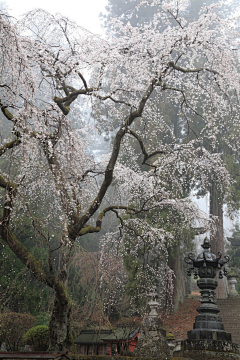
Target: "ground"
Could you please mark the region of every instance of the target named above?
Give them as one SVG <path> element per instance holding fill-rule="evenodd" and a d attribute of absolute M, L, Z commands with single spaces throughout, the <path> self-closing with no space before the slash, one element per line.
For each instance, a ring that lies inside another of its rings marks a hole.
<path fill-rule="evenodd" d="M 196 310 L 199 305 L 200 305 L 199 300 L 186 298 L 183 304 L 180 304 L 179 308 L 177 312 L 171 315 L 162 315 L 161 318 L 166 329 L 168 334 L 171 331 L 175 337 L 176 340 L 180 340 L 187 339 L 187 331 L 192 329 L 193 328 L 193 324 L 195 321 L 195 317 L 199 314 Z"/>

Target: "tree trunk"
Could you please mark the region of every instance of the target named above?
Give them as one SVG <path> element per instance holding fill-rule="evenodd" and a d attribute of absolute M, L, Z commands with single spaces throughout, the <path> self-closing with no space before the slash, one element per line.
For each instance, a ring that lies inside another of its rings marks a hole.
<path fill-rule="evenodd" d="M 210 217 L 216 216 L 219 218 L 216 222 L 216 232 L 213 234 L 211 234 L 211 252 L 217 255 L 219 250 L 222 254 L 222 258 L 225 253 L 224 245 L 223 226 L 223 196 L 218 190 L 214 181 L 213 180 L 210 189 Z M 222 280 L 217 279 L 218 281 L 218 286 L 216 290 L 216 294 L 218 299 L 224 299 L 228 297 L 227 280 L 225 276 Z"/>
<path fill-rule="evenodd" d="M 70 321 L 72 306 L 71 300 L 63 284 L 60 281 L 55 288 L 55 296 L 54 305 L 49 326 L 50 336 L 51 341 L 50 348 L 52 350 L 56 350 L 62 351 L 68 348 L 72 345 L 70 330 Z"/>
<path fill-rule="evenodd" d="M 58 274 L 57 278 L 57 274 L 54 286 L 55 294 L 54 304 L 51 316 L 49 327 L 51 343 L 50 346 L 52 350 L 58 350 L 62 351 L 71 347 L 73 343 L 71 338 L 70 327 L 72 304 L 70 297 L 67 290 L 68 284 L 68 280 L 70 261 L 72 249 L 72 245 L 70 242 L 68 245 L 68 236 L 63 231 L 62 236 L 62 241 L 65 246 L 60 249 L 59 259 Z"/>
<path fill-rule="evenodd" d="M 177 242 L 169 251 L 169 261 L 168 259 L 169 266 L 174 272 L 175 276 L 173 279 L 173 284 L 174 288 L 173 293 L 173 311 L 176 312 L 180 303 L 183 303 L 184 299 L 186 295 L 186 276 L 184 275 L 183 266 L 183 260 L 181 254 L 180 246 Z"/>

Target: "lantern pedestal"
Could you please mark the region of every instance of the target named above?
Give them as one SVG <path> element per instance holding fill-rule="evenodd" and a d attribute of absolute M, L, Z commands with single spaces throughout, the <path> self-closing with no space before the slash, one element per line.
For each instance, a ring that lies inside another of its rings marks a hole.
<path fill-rule="evenodd" d="M 240 360 L 240 354 L 238 345 L 231 342 L 226 341 L 212 340 L 208 340 L 185 340 L 181 342 L 181 350 L 177 351 L 173 353 L 173 359 L 179 359 L 177 358 L 192 360 Z"/>
<path fill-rule="evenodd" d="M 200 288 L 201 298 L 200 300 L 201 304 L 196 310 L 200 313 L 196 317 L 193 326 L 193 330 L 188 331 L 188 340 L 202 340 L 206 339 L 211 340 L 216 340 L 231 341 L 231 334 L 224 331 L 224 326 L 222 320 L 220 316 L 218 316 L 219 310 L 215 302 L 215 293 L 214 291 L 218 285 L 218 282 L 214 279 L 216 272 L 214 268 L 204 268 L 199 268 L 199 276 L 201 277 L 197 282 L 198 287 Z"/>

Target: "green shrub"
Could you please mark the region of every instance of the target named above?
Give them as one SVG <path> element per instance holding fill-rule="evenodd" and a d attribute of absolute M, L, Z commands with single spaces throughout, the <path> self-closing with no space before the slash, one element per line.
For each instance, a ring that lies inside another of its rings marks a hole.
<path fill-rule="evenodd" d="M 47 313 L 39 313 L 39 314 L 35 316 L 36 320 L 36 321 L 33 325 L 34 327 L 40 325 L 46 325 L 48 326 L 49 324 L 51 315 Z"/>
<path fill-rule="evenodd" d="M 35 320 L 35 318 L 31 315 L 12 312 L 7 313 L 0 314 L 0 343 L 5 343 L 6 349 L 8 351 L 15 351 L 19 350 L 19 346 L 21 342 L 23 334 L 30 328 L 31 328 Z"/>
<path fill-rule="evenodd" d="M 45 351 L 48 349 L 49 345 L 49 330 L 48 326 L 44 325 L 38 325 L 28 330 L 24 336 L 23 335 L 23 340 L 25 344 L 32 345 L 35 351 Z"/>

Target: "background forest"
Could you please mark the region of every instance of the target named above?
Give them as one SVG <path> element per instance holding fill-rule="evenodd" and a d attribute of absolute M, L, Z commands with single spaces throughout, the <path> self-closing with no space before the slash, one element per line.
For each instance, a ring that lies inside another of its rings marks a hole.
<path fill-rule="evenodd" d="M 60 15 L 53 16 L 42 10 L 32 11 L 19 22 L 12 21 L 6 12 L 1 11 L 1 30 L 2 34 L 0 99 L 1 115 L 0 180 L 2 208 L 0 231 L 0 285 L 1 313 L 26 313 L 35 317 L 27 319 L 29 326 L 44 325 L 50 326 L 51 348 L 61 349 L 71 343 L 71 332 L 75 337 L 82 328 L 111 327 L 118 321 L 144 316 L 151 294 L 155 294 L 165 312 L 174 312 L 187 293 L 187 281 L 183 261 L 184 255 L 193 248 L 193 240 L 197 234 L 208 234 L 211 238 L 213 252 L 224 251 L 223 209 L 226 205 L 231 217 L 239 209 L 240 189 L 239 144 L 239 58 L 238 5 L 233 1 L 227 4 L 206 0 L 203 9 L 201 0 L 173 1 L 108 0 L 107 13 L 100 16 L 107 35 L 102 40 Z M 210 193 L 209 214 L 204 214 L 190 198 L 193 193 L 200 197 Z M 234 267 L 239 268 L 239 254 L 230 248 L 234 256 Z M 239 229 L 237 225 L 232 236 L 238 237 Z"/>

